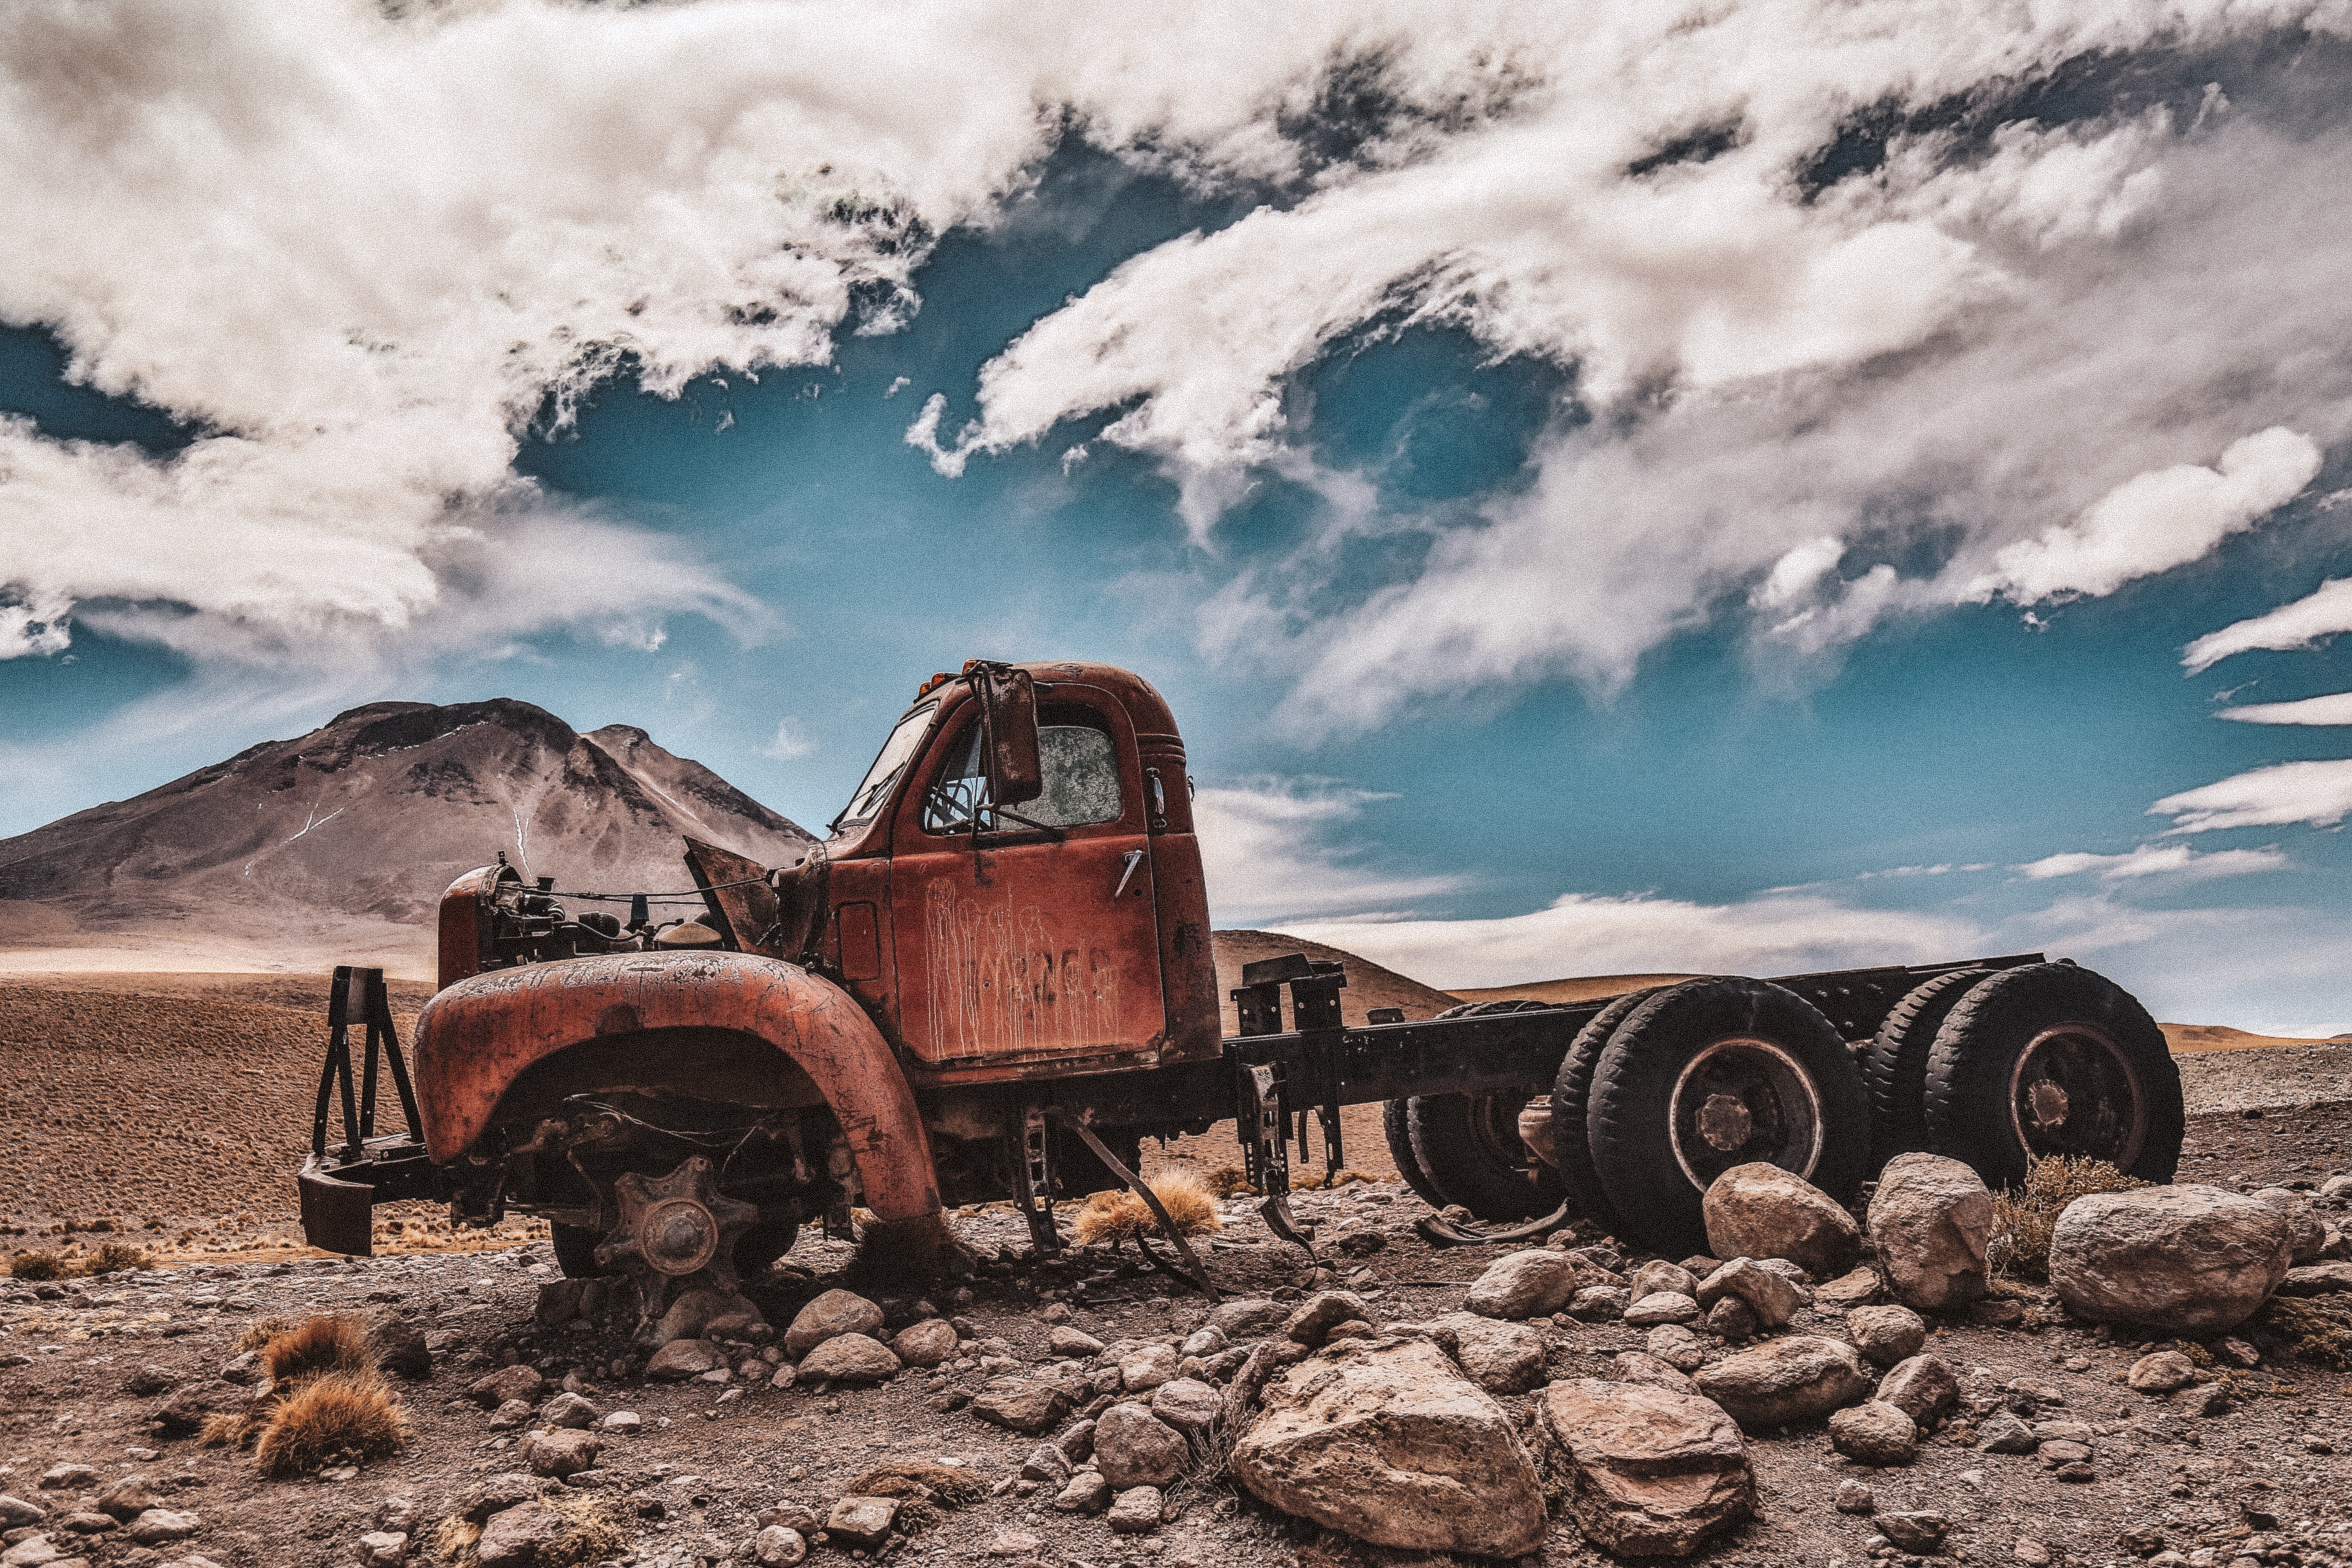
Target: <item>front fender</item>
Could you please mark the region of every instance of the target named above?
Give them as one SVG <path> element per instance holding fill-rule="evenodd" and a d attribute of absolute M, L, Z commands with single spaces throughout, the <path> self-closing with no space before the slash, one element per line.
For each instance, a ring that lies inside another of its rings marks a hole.
<path fill-rule="evenodd" d="M 613 954 L 493 971 L 452 984 L 430 1000 L 417 1023 L 415 1080 L 428 1154 L 436 1165 L 457 1159 L 483 1134 L 506 1091 L 532 1064 L 597 1036 L 670 1029 L 722 1029 L 766 1041 L 805 1072 L 839 1121 L 857 1169 L 865 1203 L 882 1221 L 911 1221 L 937 1215 L 941 1207 L 927 1133 L 910 1086 L 888 1046 L 858 1005 L 841 989 L 793 964 L 752 953 Z"/>

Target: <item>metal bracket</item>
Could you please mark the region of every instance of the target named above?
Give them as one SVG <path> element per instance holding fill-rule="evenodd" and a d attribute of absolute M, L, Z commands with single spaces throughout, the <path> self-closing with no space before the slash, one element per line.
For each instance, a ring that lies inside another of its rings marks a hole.
<path fill-rule="evenodd" d="M 1053 1216 L 1054 1177 L 1048 1132 L 1049 1109 L 1033 1104 L 1023 1106 L 1019 1152 L 1013 1185 L 1013 1199 L 1027 1224 L 1034 1248 L 1043 1255 L 1061 1251 L 1063 1244 Z"/>
<path fill-rule="evenodd" d="M 1301 1226 L 1291 1214 L 1286 1202 L 1289 1189 L 1286 1116 L 1283 1102 L 1283 1068 L 1278 1062 L 1248 1065 L 1244 1079 L 1245 1106 L 1237 1124 L 1244 1131 L 1248 1173 L 1264 1196 L 1259 1212 L 1276 1237 L 1298 1246 L 1313 1257 L 1312 1226 Z"/>

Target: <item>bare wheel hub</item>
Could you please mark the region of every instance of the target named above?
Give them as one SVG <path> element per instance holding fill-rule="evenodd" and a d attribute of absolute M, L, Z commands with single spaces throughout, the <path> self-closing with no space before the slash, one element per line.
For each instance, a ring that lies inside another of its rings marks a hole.
<path fill-rule="evenodd" d="M 1697 1126 L 1702 1137 L 1714 1149 L 1726 1152 L 1738 1149 L 1747 1142 L 1753 1131 L 1754 1119 L 1743 1101 L 1730 1094 L 1716 1093 L 1706 1099 L 1697 1114 Z"/>
<path fill-rule="evenodd" d="M 705 1205 L 690 1198 L 673 1198 L 653 1205 L 646 1212 L 637 1231 L 640 1252 L 650 1268 L 668 1276 L 682 1277 L 705 1267 L 716 1254 L 719 1223 Z"/>
<path fill-rule="evenodd" d="M 688 1159 L 666 1175 L 652 1178 L 633 1171 L 614 1178 L 614 1192 L 621 1211 L 621 1221 L 596 1250 L 601 1265 L 634 1275 L 640 1299 L 641 1326 L 659 1316 L 674 1283 L 698 1274 L 712 1288 L 731 1294 L 739 1289 L 732 1254 L 736 1241 L 760 1219 L 757 1206 L 719 1194 L 711 1161 L 697 1155 Z"/>
<path fill-rule="evenodd" d="M 2029 1085 L 2028 1095 L 2032 1117 L 2037 1126 L 2046 1131 L 2054 1131 L 2065 1125 L 2070 1106 L 2065 1090 L 2049 1079 L 2041 1079 Z"/>

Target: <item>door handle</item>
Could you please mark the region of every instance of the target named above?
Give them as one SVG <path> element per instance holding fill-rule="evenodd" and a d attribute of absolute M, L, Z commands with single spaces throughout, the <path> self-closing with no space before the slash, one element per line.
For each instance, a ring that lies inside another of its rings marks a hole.
<path fill-rule="evenodd" d="M 1124 858 L 1123 868 L 1112 896 L 1114 900 L 1122 895 L 1145 858 L 1145 851 L 1138 849 L 1129 851 Z"/>

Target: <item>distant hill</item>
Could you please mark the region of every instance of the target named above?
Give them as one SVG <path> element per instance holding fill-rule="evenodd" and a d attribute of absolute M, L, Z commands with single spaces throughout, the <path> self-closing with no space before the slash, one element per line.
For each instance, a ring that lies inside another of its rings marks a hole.
<path fill-rule="evenodd" d="M 1403 1007 L 1408 1020 L 1423 1020 L 1457 1004 L 1457 998 L 1341 950 L 1282 933 L 1251 930 L 1214 931 L 1213 941 L 1223 1033 L 1229 1037 L 1236 1032 L 1236 1016 L 1229 994 L 1242 984 L 1241 971 L 1245 963 L 1300 952 L 1312 959 L 1345 962 L 1349 986 L 1339 994 L 1344 1022 L 1361 1026 L 1371 1007 Z"/>
<path fill-rule="evenodd" d="M 1643 973 L 1553 979 L 1516 985 L 1456 990 L 1450 994 L 1464 1002 L 1480 1002 L 1508 999 L 1524 999 L 1559 1004 L 1572 1003 L 1618 995 L 1627 992 L 1675 983 L 1694 976 L 1681 973 Z"/>
<path fill-rule="evenodd" d="M 698 763 L 671 754 L 634 726 L 614 725 L 583 734 L 534 704 L 501 699 L 452 706 L 383 701 L 352 710 L 301 738 L 264 743 L 125 802 L 108 802 L 0 843 L 0 944 L 14 968 L 317 968 L 341 961 L 372 962 L 410 977 L 431 973 L 434 910 L 450 880 L 501 853 L 527 876 L 554 875 L 561 889 L 671 891 L 689 886 L 679 837 L 689 833 L 771 865 L 793 858 L 811 836 Z"/>

